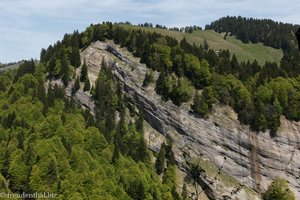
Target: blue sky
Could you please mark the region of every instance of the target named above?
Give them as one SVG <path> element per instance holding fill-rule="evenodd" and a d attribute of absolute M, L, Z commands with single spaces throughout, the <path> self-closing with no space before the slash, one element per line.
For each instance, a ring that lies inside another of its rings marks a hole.
<path fill-rule="evenodd" d="M 99 0 L 51 0 L 47 1 L 39 0 L 1 0 L 0 9 L 0 62 L 4 63 L 9 62 L 32 58 L 39 58 L 40 50 L 61 39 L 65 33 L 70 33 L 77 28 L 81 32 L 90 24 L 105 21 L 119 22 L 129 21 L 135 24 L 146 22 L 165 25 L 169 27 L 177 26 L 196 25 L 204 27 L 207 24 L 221 17 L 229 15 L 240 15 L 245 17 L 266 18 L 289 23 L 300 24 L 300 0 L 266 0 L 262 1 L 252 0 L 178 0 L 174 1 L 168 0 Z"/>

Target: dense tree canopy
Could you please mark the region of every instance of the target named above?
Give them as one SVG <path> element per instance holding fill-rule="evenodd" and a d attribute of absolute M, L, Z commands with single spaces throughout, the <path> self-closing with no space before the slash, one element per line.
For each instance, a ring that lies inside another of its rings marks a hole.
<path fill-rule="evenodd" d="M 9 71 L 4 74 L 0 75 L 0 79 L 4 87 L 13 89 L 0 91 L 0 120 L 0 192 L 22 193 L 47 192 L 58 194 L 58 198 L 65 199 L 96 199 L 100 197 L 106 199 L 175 199 L 176 190 L 171 192 L 176 185 L 169 172 L 167 176 L 168 181 L 163 183 L 155 172 L 154 163 L 149 161 L 152 154 L 148 151 L 143 135 L 143 116 L 141 111 L 136 124 L 130 123 L 126 119 L 119 122 L 124 129 L 120 136 L 117 126 L 109 120 L 115 119 L 115 110 L 120 109 L 117 105 L 124 105 L 124 99 L 119 96 L 115 81 L 108 71 L 105 71 L 105 64 L 100 72 L 94 94 L 97 102 L 97 112 L 96 121 L 104 123 L 96 124 L 90 114 L 77 107 L 72 99 L 65 98 L 64 89 L 57 86 L 50 85 L 46 94 L 44 86 L 45 76 L 39 73 L 49 66 L 45 64 L 35 65 L 32 61 L 28 61 L 16 71 Z M 111 162 L 116 149 L 120 149 L 118 158 Z M 79 76 L 76 80 L 77 84 L 81 83 Z M 114 110 L 109 109 L 114 106 Z"/>

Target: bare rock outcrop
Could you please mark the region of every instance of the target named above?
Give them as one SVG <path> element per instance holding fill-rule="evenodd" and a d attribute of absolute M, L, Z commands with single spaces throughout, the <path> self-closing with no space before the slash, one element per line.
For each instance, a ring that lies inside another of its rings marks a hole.
<path fill-rule="evenodd" d="M 137 97 L 137 102 L 144 109 L 145 119 L 150 125 L 163 135 L 168 135 L 174 140 L 174 149 L 176 161 L 180 169 L 189 173 L 189 168 L 188 163 L 197 160 L 205 172 L 201 177 L 201 184 L 202 188 L 201 192 L 205 192 L 210 199 L 260 199 L 259 194 L 265 191 L 272 180 L 277 176 L 284 178 L 288 181 L 292 190 L 298 199 L 300 199 L 300 183 L 299 179 L 300 159 L 300 123 L 288 121 L 282 117 L 281 122 L 282 125 L 278 132 L 278 136 L 274 138 L 270 138 L 269 133 L 257 133 L 250 131 L 249 127 L 240 124 L 235 113 L 229 107 L 217 105 L 214 112 L 210 115 L 209 119 L 202 119 L 190 114 L 188 105 L 184 105 L 179 108 L 169 101 L 165 102 L 155 93 L 153 85 L 143 89 L 142 84 L 147 68 L 142 64 L 127 51 L 118 47 L 111 42 L 95 42 L 85 49 L 82 53 L 82 57 L 87 63 L 89 70 L 89 77 L 92 83 L 94 83 L 100 69 L 100 64 L 104 58 L 115 76 L 124 86 L 124 90 L 129 98 Z M 79 91 L 75 96 L 79 103 L 85 102 L 84 105 L 91 110 L 95 109 L 90 97 L 90 95 Z M 154 150 L 158 150 L 160 144 L 149 141 L 149 146 Z"/>

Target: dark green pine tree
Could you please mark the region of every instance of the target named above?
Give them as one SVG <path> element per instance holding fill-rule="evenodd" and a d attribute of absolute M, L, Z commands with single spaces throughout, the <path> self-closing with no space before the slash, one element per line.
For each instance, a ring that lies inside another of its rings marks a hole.
<path fill-rule="evenodd" d="M 198 92 L 197 91 L 194 97 L 193 102 L 193 103 L 191 107 L 194 112 L 198 114 L 202 117 L 205 117 L 209 111 L 209 107 L 208 104 L 203 97 L 202 98 Z"/>
<path fill-rule="evenodd" d="M 254 102 L 255 107 L 255 111 L 254 116 L 252 120 L 252 124 L 251 124 L 255 131 L 261 131 L 265 132 L 265 131 L 267 127 L 267 122 L 265 114 L 265 106 L 262 101 L 258 98 L 256 98 Z"/>
<path fill-rule="evenodd" d="M 172 80 L 171 82 L 170 77 L 168 73 L 169 72 L 166 72 L 162 71 L 159 76 L 156 82 L 156 86 L 155 91 L 163 97 L 161 98 L 165 101 L 169 100 L 172 88 Z"/>
<path fill-rule="evenodd" d="M 153 82 L 154 78 L 154 74 L 152 70 L 148 71 L 150 72 L 146 72 L 145 77 L 143 83 L 142 87 L 143 85 L 143 87 L 147 87 L 149 84 Z"/>
<path fill-rule="evenodd" d="M 175 158 L 173 150 L 170 151 L 170 152 L 168 165 L 171 166 L 169 165 L 174 166 L 175 164 Z"/>
<path fill-rule="evenodd" d="M 160 150 L 158 154 L 158 156 L 156 160 L 155 166 L 156 168 L 157 174 L 159 174 L 159 175 L 163 173 L 165 165 L 165 161 L 166 147 L 165 143 L 163 142 L 161 146 Z"/>
<path fill-rule="evenodd" d="M 48 167 L 47 180 L 48 184 L 52 184 L 56 182 L 57 181 L 59 177 L 58 176 L 58 172 L 57 165 L 56 161 L 52 158 L 49 163 Z"/>
<path fill-rule="evenodd" d="M 111 142 L 113 130 L 114 130 L 116 125 L 115 122 L 115 110 L 111 107 L 107 109 L 107 111 L 104 124 L 104 134 L 107 140 L 107 141 Z"/>
<path fill-rule="evenodd" d="M 88 70 L 87 65 L 85 59 L 81 70 L 80 81 L 83 82 L 88 78 Z"/>
<path fill-rule="evenodd" d="M 24 136 L 25 138 L 24 133 L 22 130 L 21 132 L 19 132 L 17 136 L 18 144 L 18 148 L 23 150 L 24 152 Z"/>
<path fill-rule="evenodd" d="M 143 135 L 142 135 L 139 140 L 138 147 L 137 151 L 138 151 L 139 160 L 144 161 L 142 162 L 147 162 L 148 155 L 147 146 L 145 141 Z"/>
<path fill-rule="evenodd" d="M 47 95 L 47 102 L 49 107 L 50 105 L 50 107 L 54 105 L 55 99 L 54 89 L 53 89 L 51 85 L 49 85 Z"/>
<path fill-rule="evenodd" d="M 112 163 L 116 163 L 116 162 L 120 157 L 120 151 L 118 145 L 115 145 L 115 146 L 112 158 Z"/>
<path fill-rule="evenodd" d="M 39 82 L 37 90 L 37 95 L 40 101 L 45 105 L 47 103 L 46 94 L 45 88 L 43 82 Z"/>
<path fill-rule="evenodd" d="M 282 112 L 282 108 L 279 101 L 278 101 L 277 97 L 273 97 L 274 100 L 272 105 L 270 106 L 269 123 L 270 133 L 272 137 L 276 136 L 276 133 L 280 125 L 280 117 Z"/>
<path fill-rule="evenodd" d="M 54 70 L 56 65 L 56 61 L 54 57 L 51 57 L 48 63 L 47 69 L 48 71 L 48 76 L 49 78 L 53 78 L 55 74 L 54 75 Z"/>
<path fill-rule="evenodd" d="M 73 96 L 80 88 L 80 82 L 78 76 L 75 80 L 74 87 L 73 85 L 72 91 Z"/>
<path fill-rule="evenodd" d="M 165 74 L 163 70 L 159 75 L 157 80 L 156 83 L 156 87 L 155 89 L 156 93 L 162 95 L 164 91 L 165 83 L 166 85 Z"/>
<path fill-rule="evenodd" d="M 2 80 L 0 80 L 0 91 L 5 92 L 6 91 L 6 87 Z"/>
<path fill-rule="evenodd" d="M 70 59 L 71 65 L 72 65 L 76 68 L 78 68 L 79 67 L 81 63 L 80 58 L 80 54 L 79 49 L 77 45 L 73 45 L 71 54 Z"/>
<path fill-rule="evenodd" d="M 70 76 L 69 62 L 67 58 L 64 55 L 61 62 L 61 67 L 62 81 L 65 86 L 69 85 L 68 84 L 68 83 Z"/>
<path fill-rule="evenodd" d="M 83 90 L 85 91 L 89 91 L 90 89 L 90 82 L 88 77 L 87 77 L 84 83 L 84 87 Z"/>
<path fill-rule="evenodd" d="M 239 64 L 237 58 L 235 54 L 234 53 L 231 59 L 231 69 L 230 73 L 235 74 L 236 75 L 239 69 Z"/>

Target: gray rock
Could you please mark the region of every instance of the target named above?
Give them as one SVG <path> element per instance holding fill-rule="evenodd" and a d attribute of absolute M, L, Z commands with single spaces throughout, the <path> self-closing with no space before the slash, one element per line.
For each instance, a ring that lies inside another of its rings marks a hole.
<path fill-rule="evenodd" d="M 189 172 L 189 163 L 199 159 L 203 165 L 207 172 L 201 178 L 201 186 L 209 198 L 214 199 L 223 199 L 227 196 L 239 199 L 260 199 L 259 194 L 265 191 L 273 179 L 277 176 L 284 178 L 288 181 L 292 190 L 298 199 L 300 198 L 300 184 L 299 180 L 300 158 L 300 145 L 299 141 L 300 123 L 288 121 L 282 117 L 281 122 L 282 125 L 278 132 L 278 137 L 274 138 L 270 138 L 269 133 L 256 133 L 251 131 L 248 126 L 241 125 L 232 109 L 227 106 L 216 105 L 213 112 L 208 119 L 204 120 L 193 115 L 189 112 L 188 105 L 177 107 L 169 101 L 165 102 L 155 93 L 153 85 L 143 89 L 142 84 L 147 69 L 144 64 L 140 64 L 138 59 L 134 58 L 131 54 L 108 41 L 109 42 L 96 42 L 89 46 L 82 52 L 82 56 L 87 62 L 89 69 L 89 76 L 92 83 L 94 83 L 99 72 L 102 59 L 108 64 L 116 78 L 124 85 L 124 91 L 129 98 L 133 98 L 137 96 L 138 103 L 144 110 L 145 120 L 160 133 L 165 136 L 168 135 L 173 139 L 175 156 L 178 167 L 185 172 Z M 79 91 L 76 95 L 77 101 L 92 110 L 94 109 L 94 105 L 90 99 L 90 95 Z M 152 144 L 151 148 L 155 150 L 160 149 Z M 251 192 L 248 188 L 252 188 L 256 192 Z M 217 174 L 219 170 L 222 174 Z"/>

